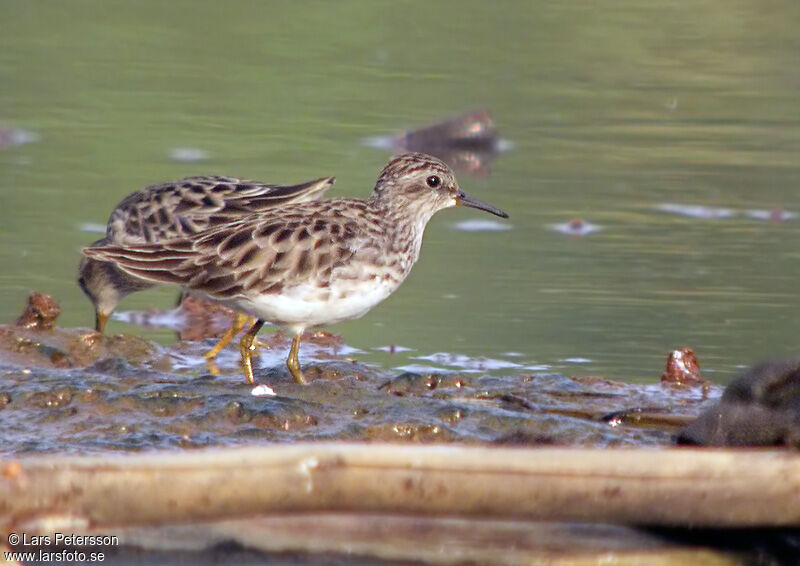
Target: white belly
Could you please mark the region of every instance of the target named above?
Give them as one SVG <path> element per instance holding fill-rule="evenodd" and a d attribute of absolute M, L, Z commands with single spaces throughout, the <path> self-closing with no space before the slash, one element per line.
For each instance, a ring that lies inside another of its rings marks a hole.
<path fill-rule="evenodd" d="M 232 308 L 243 311 L 262 320 L 291 328 L 296 331 L 301 331 L 307 328 L 331 324 L 360 317 L 386 298 L 398 287 L 399 283 L 392 281 L 374 281 L 368 286 L 354 288 L 350 280 L 339 280 L 323 291 L 313 284 L 303 284 L 287 289 L 282 294 L 271 294 L 250 298 L 239 298 L 225 302 Z"/>

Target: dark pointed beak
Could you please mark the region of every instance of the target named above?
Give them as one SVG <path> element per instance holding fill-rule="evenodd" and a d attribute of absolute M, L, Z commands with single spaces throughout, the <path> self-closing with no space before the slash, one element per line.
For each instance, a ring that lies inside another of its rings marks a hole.
<path fill-rule="evenodd" d="M 455 195 L 455 198 L 458 205 L 466 206 L 485 211 L 503 218 L 508 218 L 508 214 L 502 210 L 471 196 L 462 190 L 458 189 Z"/>

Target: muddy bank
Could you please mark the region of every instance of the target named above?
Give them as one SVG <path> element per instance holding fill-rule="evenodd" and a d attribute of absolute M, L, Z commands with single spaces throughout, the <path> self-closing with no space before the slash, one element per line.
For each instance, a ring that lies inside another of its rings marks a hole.
<path fill-rule="evenodd" d="M 208 366 L 202 356 L 214 340 L 178 341 L 167 348 L 133 335 L 103 336 L 90 329 L 62 329 L 52 324 L 32 325 L 0 325 L 0 412 L 4 425 L 0 430 L 1 453 L 130 451 L 158 448 L 185 448 L 257 442 L 282 442 L 335 439 L 381 441 L 491 443 L 519 445 L 646 446 L 670 444 L 676 428 L 697 415 L 704 402 L 719 395 L 718 387 L 679 387 L 654 379 L 653 385 L 636 386 L 593 377 L 572 377 L 546 372 L 521 373 L 509 377 L 482 373 L 431 374 L 393 371 L 365 365 L 341 356 L 346 347 L 340 337 L 325 333 L 309 334 L 304 342 L 304 369 L 311 385 L 295 385 L 283 363 L 290 339 L 280 332 L 261 336 L 259 383 L 269 384 L 278 394 L 273 397 L 255 397 L 238 370 L 236 347 L 229 347 L 221 358 L 222 371 Z"/>

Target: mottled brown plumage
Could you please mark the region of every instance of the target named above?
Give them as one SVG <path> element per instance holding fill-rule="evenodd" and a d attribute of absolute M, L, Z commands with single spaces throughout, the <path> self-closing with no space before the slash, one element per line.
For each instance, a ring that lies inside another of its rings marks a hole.
<path fill-rule="evenodd" d="M 155 243 L 177 238 L 187 237 L 212 227 L 227 223 L 240 216 L 290 203 L 318 199 L 332 184 L 334 179 L 330 177 L 292 186 L 274 185 L 228 177 L 190 177 L 167 183 L 151 186 L 131 194 L 121 201 L 110 216 L 105 237 L 93 243 L 93 247 Z M 83 256 L 79 265 L 78 282 L 95 307 L 97 331 L 102 331 L 106 321 L 121 300 L 130 293 L 150 288 L 155 284 L 151 281 L 140 279 L 117 268 L 115 264 L 96 260 Z"/>
<path fill-rule="evenodd" d="M 305 383 L 296 356 L 299 337 L 305 329 L 360 317 L 398 288 L 418 259 L 424 228 L 436 211 L 459 204 L 481 209 L 506 218 L 504 212 L 469 196 L 459 189 L 452 171 L 441 161 L 425 154 L 411 153 L 394 158 L 382 171 L 369 200 L 340 199 L 290 204 L 243 217 L 198 234 L 152 244 L 125 244 L 110 246 L 94 246 L 83 251 L 86 255 L 97 260 L 115 262 L 120 269 L 138 280 L 177 285 L 260 319 L 243 339 L 241 349 L 245 357 L 263 320 L 289 327 L 296 334 L 288 364 L 296 381 Z M 246 359 L 245 370 L 248 380 L 252 382 L 252 369 Z"/>

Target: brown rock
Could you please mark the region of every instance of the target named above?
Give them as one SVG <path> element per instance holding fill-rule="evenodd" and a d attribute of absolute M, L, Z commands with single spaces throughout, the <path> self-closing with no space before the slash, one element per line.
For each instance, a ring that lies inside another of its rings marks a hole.
<path fill-rule="evenodd" d="M 49 330 L 54 328 L 56 319 L 60 313 L 60 308 L 52 297 L 42 293 L 34 292 L 29 295 L 27 304 L 23 312 L 16 322 L 16 325 L 26 328 L 35 329 Z"/>
<path fill-rule="evenodd" d="M 698 360 L 691 348 L 682 348 L 673 351 L 669 354 L 665 372 L 661 377 L 661 382 L 679 386 L 704 385 L 708 383 L 701 377 Z"/>

